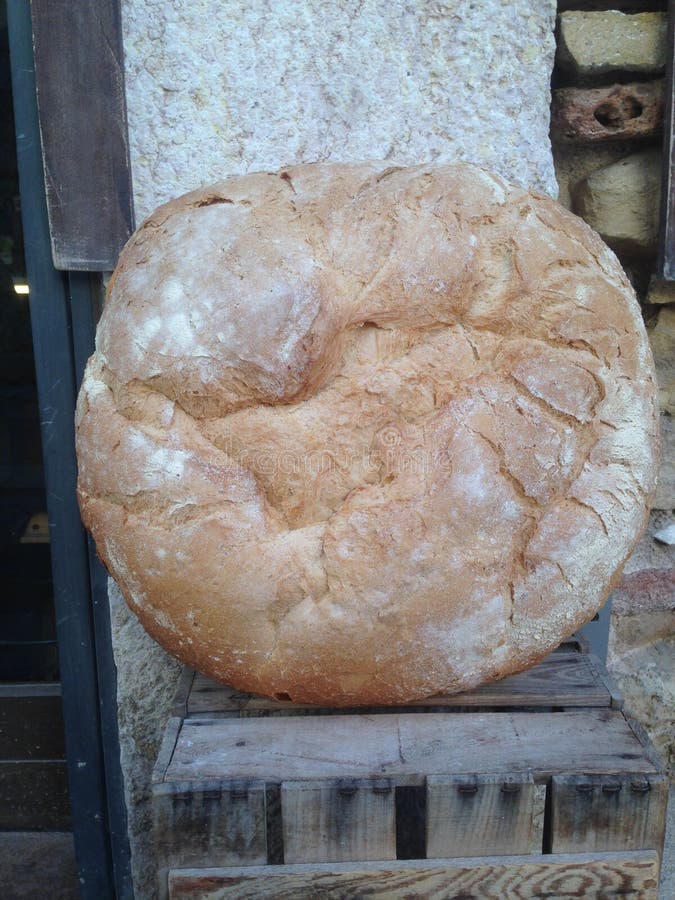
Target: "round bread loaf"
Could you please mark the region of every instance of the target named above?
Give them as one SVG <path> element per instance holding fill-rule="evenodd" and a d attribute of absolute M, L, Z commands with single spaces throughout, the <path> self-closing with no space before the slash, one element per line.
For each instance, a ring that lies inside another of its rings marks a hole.
<path fill-rule="evenodd" d="M 480 169 L 466 165 L 404 168 L 368 163 L 307 165 L 227 180 L 171 201 L 146 220 L 125 248 L 113 278 L 80 395 L 78 410 L 79 501 L 101 557 L 148 632 L 175 656 L 204 673 L 242 689 L 297 701 L 338 705 L 389 704 L 467 688 L 530 666 L 597 612 L 643 528 L 655 478 L 658 425 L 653 364 L 637 301 L 614 255 L 585 224 L 550 200 L 513 187 Z"/>

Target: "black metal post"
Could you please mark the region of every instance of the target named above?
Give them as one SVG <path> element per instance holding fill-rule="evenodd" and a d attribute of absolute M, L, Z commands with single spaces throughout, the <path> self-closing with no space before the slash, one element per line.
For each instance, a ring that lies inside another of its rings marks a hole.
<path fill-rule="evenodd" d="M 29 0 L 8 0 L 8 21 L 22 213 L 37 380 L 51 544 L 52 566 L 70 794 L 73 817 L 73 828 L 83 900 L 105 900 L 116 896 L 107 799 L 103 728 L 99 703 L 99 678 L 87 539 L 81 523 L 75 495 L 76 471 L 73 418 L 77 383 L 73 343 L 73 331 L 67 277 L 53 268 L 44 186 L 39 126 L 37 113 Z M 110 696 L 104 698 L 109 708 Z"/>

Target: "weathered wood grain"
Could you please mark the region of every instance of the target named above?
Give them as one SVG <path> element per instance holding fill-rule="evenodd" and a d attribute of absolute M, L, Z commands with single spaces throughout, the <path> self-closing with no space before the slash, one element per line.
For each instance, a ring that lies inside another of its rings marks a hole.
<path fill-rule="evenodd" d="M 265 785 L 261 782 L 212 780 L 196 784 L 190 782 L 155 785 L 153 791 L 155 849 L 161 865 L 166 868 L 174 866 L 207 865 L 217 859 L 223 864 L 263 864 L 267 861 L 265 795 Z"/>
<path fill-rule="evenodd" d="M 658 259 L 657 271 L 660 278 L 667 281 L 675 281 L 675 0 L 668 0 L 668 28 L 666 62 L 663 163 Z"/>
<path fill-rule="evenodd" d="M 612 704 L 612 696 L 589 655 L 576 652 L 561 652 L 551 654 L 531 669 L 463 694 L 427 698 L 406 705 L 410 708 L 431 711 L 456 708 L 492 708 L 526 706 L 533 707 L 606 707 Z M 257 716 L 268 715 L 314 714 L 316 707 L 279 701 L 241 692 L 196 673 L 187 700 L 187 716 L 222 713 Z M 334 709 L 326 712 L 347 714 L 356 710 Z"/>
<path fill-rule="evenodd" d="M 343 780 L 338 781 L 298 782 L 286 782 L 281 785 L 284 861 L 289 864 L 298 863 L 396 859 L 395 792 L 388 780 Z"/>
<path fill-rule="evenodd" d="M 51 0 L 31 0 L 38 102 L 45 182 L 54 265 L 57 269 L 103 271 L 113 269 L 121 249 L 133 229 L 133 213 L 124 88 L 122 37 L 119 3 L 113 1 L 56 3 Z"/>
<path fill-rule="evenodd" d="M 424 775 L 479 772 L 502 773 L 532 771 L 535 781 L 541 782 L 553 774 L 575 772 L 606 773 L 654 773 L 657 769 L 645 755 L 642 746 L 619 711 L 607 709 L 551 713 L 489 713 L 420 715 L 415 713 L 350 716 L 308 716 L 299 721 L 291 718 L 236 719 L 188 719 L 184 723 L 165 777 L 171 781 L 248 777 L 275 782 L 301 779 L 391 777 L 399 785 L 424 784 Z"/>
<path fill-rule="evenodd" d="M 525 900 L 529 898 L 585 898 L 652 900 L 657 899 L 658 858 L 655 852 L 552 855 L 533 861 L 532 857 L 473 858 L 449 860 L 354 863 L 173 871 L 169 873 L 169 893 L 171 900 L 296 900 L 358 900 L 365 897 L 387 900 L 443 900 L 477 898 L 488 900 Z"/>
<path fill-rule="evenodd" d="M 552 780 L 551 850 L 557 852 L 652 849 L 661 851 L 664 837 L 667 800 L 667 785 L 664 776 L 656 774 L 639 777 L 622 774 L 606 775 L 555 775 Z"/>
<path fill-rule="evenodd" d="M 506 775 L 432 776 L 427 777 L 426 829 L 427 833 L 427 858 L 463 857 L 473 855 L 485 856 L 526 854 L 532 852 L 535 787 L 531 772 L 517 772 Z"/>

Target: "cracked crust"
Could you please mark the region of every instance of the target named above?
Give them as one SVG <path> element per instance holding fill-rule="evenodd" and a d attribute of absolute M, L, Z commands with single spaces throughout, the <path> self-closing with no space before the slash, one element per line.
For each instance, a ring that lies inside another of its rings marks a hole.
<path fill-rule="evenodd" d="M 531 665 L 592 616 L 605 601 L 644 525 L 656 471 L 657 415 L 653 365 L 637 302 L 614 256 L 584 224 L 548 199 L 524 192 L 473 166 L 387 168 L 373 164 L 305 166 L 228 180 L 170 202 L 148 219 L 125 248 L 112 281 L 78 404 L 79 500 L 104 562 L 148 631 L 169 651 L 206 674 L 246 690 L 303 701 L 341 705 L 400 703 L 439 692 L 460 691 Z"/>

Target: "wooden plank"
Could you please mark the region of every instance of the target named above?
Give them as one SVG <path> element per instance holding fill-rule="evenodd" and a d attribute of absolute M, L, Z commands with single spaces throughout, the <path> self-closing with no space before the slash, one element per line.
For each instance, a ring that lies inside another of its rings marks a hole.
<path fill-rule="evenodd" d="M 71 816 L 66 765 L 65 761 L 0 761 L 0 830 L 20 830 L 41 829 L 68 830 L 71 826 Z"/>
<path fill-rule="evenodd" d="M 621 774 L 607 775 L 585 775 L 555 775 L 552 780 L 551 850 L 557 852 L 653 849 L 661 852 L 665 831 L 665 818 L 667 802 L 667 784 L 662 774 L 638 777 Z"/>
<path fill-rule="evenodd" d="M 431 697 L 397 707 L 432 711 L 462 707 L 489 708 L 526 706 L 531 707 L 606 707 L 611 705 L 612 696 L 589 656 L 576 652 L 552 653 L 537 665 L 525 671 L 469 692 L 455 695 Z M 299 714 L 314 712 L 316 708 L 305 704 L 295 704 L 241 692 L 196 673 L 187 702 L 187 716 L 221 713 L 246 715 Z M 333 714 L 346 714 L 355 710 L 334 709 Z"/>
<path fill-rule="evenodd" d="M 546 784 L 535 784 L 534 789 L 533 812 L 531 853 L 541 854 L 544 849 L 544 828 L 546 820 L 546 807 L 548 787 Z"/>
<path fill-rule="evenodd" d="M 475 856 L 498 856 L 526 854 L 532 852 L 535 787 L 531 772 L 517 772 L 507 775 L 480 774 L 467 776 L 445 775 L 427 777 L 427 858 L 437 858 Z"/>
<path fill-rule="evenodd" d="M 53 261 L 57 269 L 103 271 L 114 268 L 121 248 L 133 230 L 133 211 L 126 117 L 121 20 L 118 0 L 82 0 L 78 2 L 56 3 L 51 0 L 31 0 L 38 105 Z"/>
<path fill-rule="evenodd" d="M 395 793 L 391 784 L 387 779 L 367 780 L 341 780 L 335 781 L 285 782 L 281 785 L 284 861 L 290 864 L 298 863 L 396 859 Z"/>
<path fill-rule="evenodd" d="M 172 758 L 173 754 L 183 722 L 182 718 L 178 716 L 173 716 L 169 720 L 165 729 L 161 744 L 153 770 L 152 779 L 152 784 L 158 784 L 164 781 L 166 771 Z"/>
<path fill-rule="evenodd" d="M 173 781 L 222 777 L 252 777 L 274 782 L 307 779 L 353 777 L 393 777 L 398 785 L 423 784 L 425 774 L 489 772 L 497 774 L 531 770 L 536 781 L 541 782 L 551 775 L 563 772 L 599 772 L 656 773 L 656 769 L 619 711 L 607 709 L 552 713 L 491 713 L 418 715 L 413 713 L 352 716 L 308 716 L 303 718 L 301 729 L 293 718 L 237 719 L 189 719 L 184 722 L 166 777 Z"/>
<path fill-rule="evenodd" d="M 387 900 L 475 898 L 486 900 L 525 900 L 529 898 L 586 898 L 652 900 L 657 898 L 658 858 L 655 852 L 626 852 L 621 853 L 550 855 L 536 859 L 527 856 L 441 860 L 301 865 L 171 871 L 169 875 L 169 895 L 172 900 L 313 900 L 354 900 L 365 897 Z"/>
<path fill-rule="evenodd" d="M 55 694 L 50 692 L 43 696 L 26 696 L 19 690 L 16 696 L 0 696 L 0 759 L 23 759 L 52 760 L 65 759 L 65 740 L 60 693 Z"/>
<path fill-rule="evenodd" d="M 187 667 L 183 667 L 173 698 L 172 711 L 172 716 L 181 717 L 185 717 L 188 712 L 188 700 L 193 684 L 195 676 L 195 671 Z"/>
<path fill-rule="evenodd" d="M 196 784 L 189 782 L 153 785 L 153 834 L 160 881 L 160 892 L 165 894 L 167 869 L 174 867 L 212 864 L 215 859 L 224 865 L 265 864 L 267 860 L 265 786 L 262 782 L 221 780 L 216 779 Z"/>
<path fill-rule="evenodd" d="M 659 244 L 657 267 L 657 273 L 662 280 L 675 281 L 675 0 L 668 0 L 668 28 L 666 62 L 663 162 L 661 200 Z"/>

